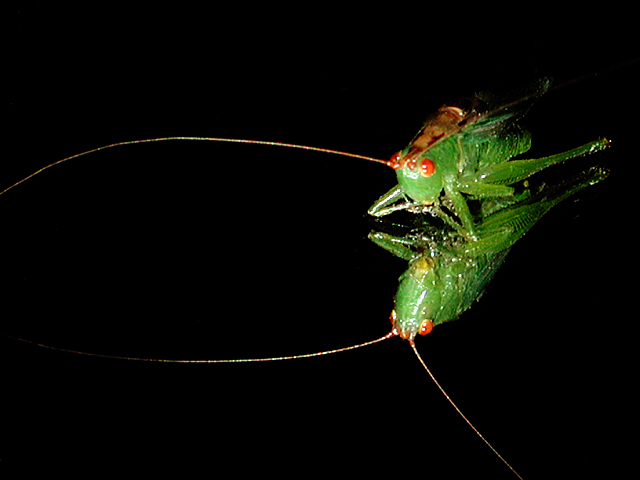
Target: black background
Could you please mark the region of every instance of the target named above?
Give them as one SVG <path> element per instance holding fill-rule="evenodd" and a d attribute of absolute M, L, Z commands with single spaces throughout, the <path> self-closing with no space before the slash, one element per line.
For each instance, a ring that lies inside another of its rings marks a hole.
<path fill-rule="evenodd" d="M 457 19 L 419 11 L 345 17 L 343 12 L 236 12 L 67 11 L 22 9 L 13 18 L 3 162 L 0 166 L 1 189 L 55 160 L 114 142 L 166 136 L 210 136 L 291 142 L 386 158 L 409 142 L 427 114 L 447 102 L 480 90 L 517 86 L 540 75 L 551 75 L 557 88 L 542 97 L 522 123 L 533 133 L 532 157 L 557 153 L 605 135 L 614 142 L 605 154 L 575 162 L 604 162 L 611 170 L 610 179 L 555 208 L 516 246 L 479 303 L 457 320 L 418 340 L 419 350 L 439 381 L 470 420 L 524 478 L 565 478 L 620 469 L 634 445 L 622 440 L 634 417 L 628 390 L 633 374 L 631 345 L 636 271 L 634 206 L 639 67 L 635 57 L 638 42 L 607 18 L 526 27 L 504 20 Z M 163 142 L 111 149 L 59 165 L 2 196 L 2 333 L 61 348 L 125 357 L 229 359 L 293 355 L 348 346 L 384 335 L 402 262 L 368 242 L 367 208 L 394 184 L 394 172 L 384 166 L 336 156 L 268 147 L 199 142 Z M 76 469 L 87 461 L 95 468 L 134 461 L 140 466 L 205 465 L 212 475 L 230 466 L 242 475 L 364 474 L 381 470 L 401 476 L 514 478 L 448 405 L 402 340 L 395 339 L 357 351 L 290 362 L 213 365 L 150 363 L 98 358 L 50 350 L 0 337 L 4 421 L 1 466 L 43 465 L 52 469 Z M 551 177 L 572 171 L 560 166 Z"/>

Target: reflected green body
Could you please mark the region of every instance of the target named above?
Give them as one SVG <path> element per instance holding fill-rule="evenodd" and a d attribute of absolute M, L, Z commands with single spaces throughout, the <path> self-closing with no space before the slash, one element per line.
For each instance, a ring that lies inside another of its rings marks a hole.
<path fill-rule="evenodd" d="M 475 257 L 466 256 L 455 249 L 441 248 L 435 247 L 410 259 L 408 268 L 401 277 L 395 300 L 395 308 L 398 326 L 402 332 L 416 333 L 424 320 L 431 320 L 434 326 L 457 318 L 470 307 L 492 277 L 506 256 L 508 249 Z"/>
<path fill-rule="evenodd" d="M 424 215 L 425 228 L 414 230 L 403 238 L 375 232 L 369 237 L 377 244 L 409 262 L 408 268 L 399 279 L 399 285 L 395 299 L 395 326 L 402 338 L 413 338 L 419 331 L 424 322 L 429 320 L 435 325 L 456 319 L 477 299 L 502 263 L 510 248 L 551 208 L 574 193 L 605 178 L 609 172 L 595 166 L 571 180 L 569 186 L 565 183 L 552 187 L 547 187 L 515 204 L 506 205 L 502 208 L 495 206 L 491 214 L 478 214 L 476 225 L 476 236 L 472 239 L 451 229 L 438 229 L 427 224 L 428 216 Z"/>

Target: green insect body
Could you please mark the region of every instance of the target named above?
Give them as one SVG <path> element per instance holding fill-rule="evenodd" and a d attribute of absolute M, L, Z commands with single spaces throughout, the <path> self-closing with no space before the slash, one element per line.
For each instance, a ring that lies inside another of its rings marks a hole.
<path fill-rule="evenodd" d="M 411 144 L 390 163 L 397 171 L 398 185 L 376 202 L 369 213 L 379 217 L 401 209 L 409 210 L 418 226 L 405 236 L 396 236 L 375 232 L 369 236 L 375 243 L 408 262 L 410 266 L 401 277 L 391 318 L 395 330 L 403 338 L 412 340 L 417 334 L 428 334 L 435 325 L 456 319 L 478 298 L 501 264 L 512 246 L 550 209 L 576 192 L 605 178 L 608 172 L 601 168 L 593 167 L 567 181 L 533 190 L 528 183 L 531 175 L 553 164 L 600 150 L 608 146 L 608 140 L 601 139 L 560 154 L 538 159 L 509 161 L 512 157 L 530 149 L 530 136 L 513 121 L 523 114 L 531 100 L 545 92 L 550 83 L 545 78 L 537 83 L 524 102 L 511 102 L 484 115 L 472 110 L 466 114 L 457 107 L 443 107 L 425 126 Z M 433 215 L 441 219 L 445 227 L 433 226 Z"/>
<path fill-rule="evenodd" d="M 429 213 L 440 218 L 462 235 L 473 237 L 478 232 L 474 217 L 470 211 L 468 204 L 470 198 L 508 198 L 514 195 L 514 185 L 549 166 L 571 158 L 600 150 L 608 145 L 607 139 L 600 139 L 569 151 L 543 158 L 523 160 L 510 159 L 529 150 L 531 142 L 529 133 L 516 123 L 528 110 L 532 102 L 549 88 L 550 80 L 543 78 L 529 87 L 526 91 L 523 99 L 512 101 L 508 98 L 499 99 L 501 106 L 496 106 L 496 101 L 486 101 L 479 95 L 470 108 L 465 109 L 455 106 L 445 106 L 427 120 L 421 130 L 407 147 L 393 156 L 388 163 L 397 172 L 398 184 L 374 203 L 368 214 L 378 217 L 400 210 L 408 210 L 415 213 Z"/>
<path fill-rule="evenodd" d="M 409 261 L 409 267 L 400 278 L 391 319 L 398 334 L 404 339 L 412 339 L 418 334 L 428 334 L 434 326 L 457 318 L 462 313 L 469 308 L 484 288 L 506 256 L 508 249 L 473 257 L 466 255 L 455 244 L 457 239 L 450 239 L 441 243 L 436 242 L 434 237 L 423 239 L 410 239 L 390 236 L 383 233 L 371 233 L 370 238 L 378 245 Z"/>

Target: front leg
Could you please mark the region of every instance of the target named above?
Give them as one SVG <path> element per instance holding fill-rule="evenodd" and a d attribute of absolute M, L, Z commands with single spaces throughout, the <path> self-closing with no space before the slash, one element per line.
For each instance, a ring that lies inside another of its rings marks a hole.
<path fill-rule="evenodd" d="M 408 209 L 414 205 L 414 202 L 407 197 L 400 185 L 397 185 L 390 190 L 378 199 L 368 210 L 368 214 L 377 217 L 385 216 L 396 211 Z"/>
<path fill-rule="evenodd" d="M 442 220 L 450 227 L 454 229 L 463 236 L 473 235 L 474 230 L 472 218 L 465 200 L 457 190 L 445 187 L 445 191 L 452 200 L 455 215 L 459 218 L 462 225 L 455 220 L 452 216 L 442 210 L 438 204 L 426 205 L 415 202 L 408 198 L 400 186 L 396 185 L 373 204 L 368 211 L 368 214 L 377 217 L 384 216 L 400 210 L 406 210 L 418 214 L 428 213 Z"/>
<path fill-rule="evenodd" d="M 410 261 L 418 256 L 418 255 L 411 247 L 416 245 L 416 241 L 405 237 L 399 237 L 380 232 L 371 232 L 368 237 L 372 241 L 377 245 L 398 257 L 405 260 Z"/>
<path fill-rule="evenodd" d="M 456 230 L 463 235 L 469 238 L 473 238 L 475 234 L 474 222 L 465 198 L 455 185 L 445 184 L 444 188 L 446 194 L 451 201 L 456 215 L 459 219 L 462 225 L 455 226 Z"/>

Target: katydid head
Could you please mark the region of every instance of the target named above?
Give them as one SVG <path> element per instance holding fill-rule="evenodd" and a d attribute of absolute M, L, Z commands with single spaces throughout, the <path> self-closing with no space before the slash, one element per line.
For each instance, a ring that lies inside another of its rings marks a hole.
<path fill-rule="evenodd" d="M 442 296 L 438 291 L 438 284 L 434 260 L 427 256 L 420 256 L 410 262 L 408 270 L 401 277 L 395 301 L 395 306 L 390 318 L 396 333 L 404 339 L 413 340 L 416 335 L 425 335 L 431 332 L 434 325 L 433 320 L 439 311 Z"/>
<path fill-rule="evenodd" d="M 434 325 L 432 320 L 426 319 L 421 322 L 417 330 L 414 328 L 414 322 L 400 321 L 397 313 L 395 309 L 393 309 L 390 316 L 390 320 L 393 326 L 392 333 L 399 336 L 403 339 L 413 341 L 417 333 L 418 335 L 426 335 L 432 331 Z"/>
<path fill-rule="evenodd" d="M 412 147 L 407 154 L 402 156 L 401 152 L 395 154 L 389 162 L 396 171 L 399 185 L 403 190 L 412 200 L 426 205 L 434 203 L 440 195 L 443 188 L 443 181 L 442 170 L 438 164 L 437 159 L 432 159 L 426 156 L 424 153 Z"/>
<path fill-rule="evenodd" d="M 450 161 L 451 156 L 446 143 L 441 141 L 459 130 L 466 114 L 461 108 L 452 106 L 443 106 L 438 112 L 427 120 L 422 129 L 407 148 L 393 155 L 387 164 L 396 170 L 399 184 L 403 190 L 413 201 L 427 205 L 435 202 L 443 189 L 445 176 L 454 168 Z"/>

